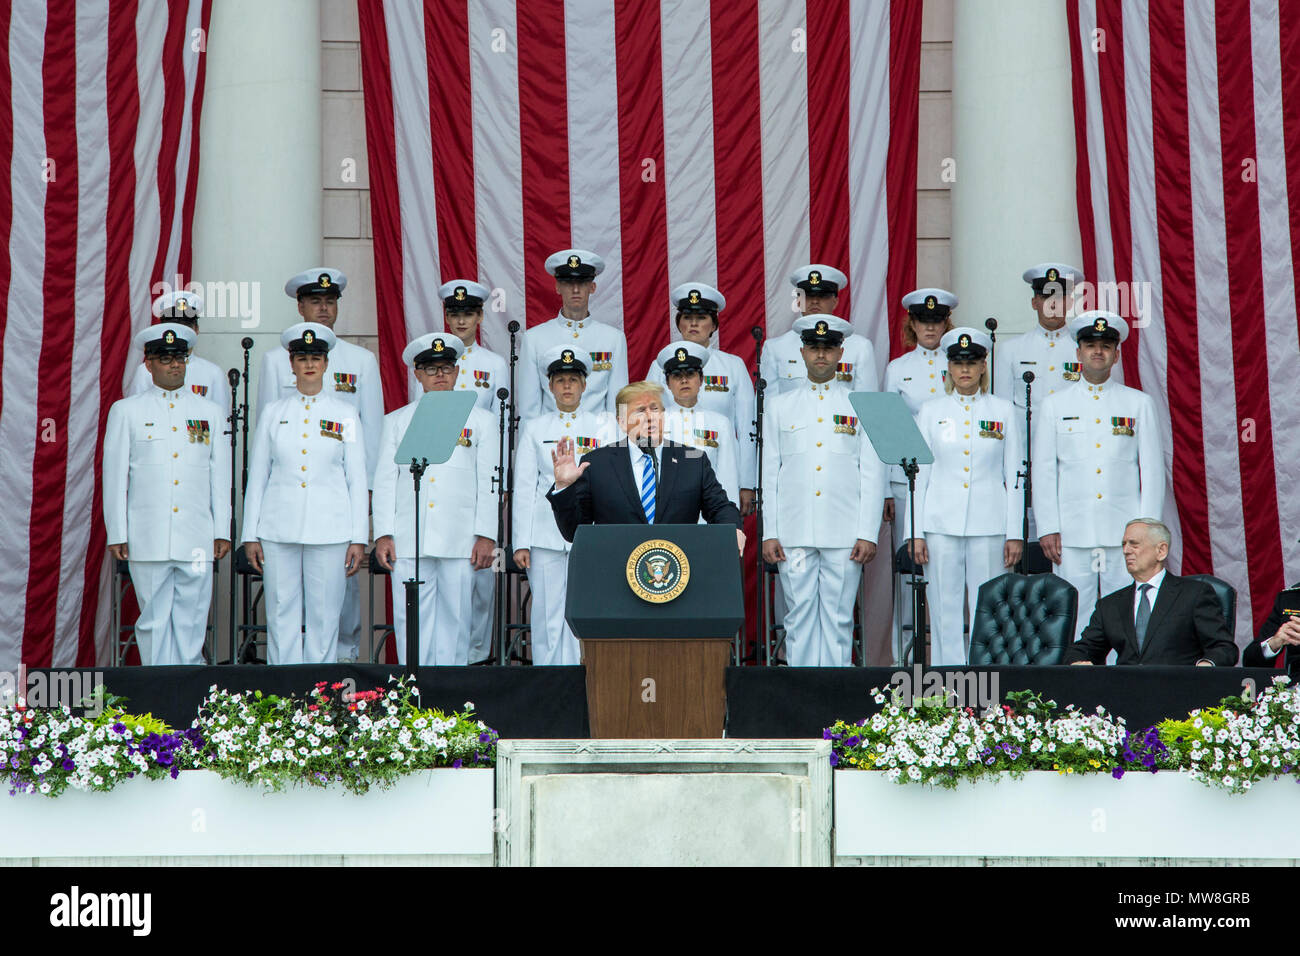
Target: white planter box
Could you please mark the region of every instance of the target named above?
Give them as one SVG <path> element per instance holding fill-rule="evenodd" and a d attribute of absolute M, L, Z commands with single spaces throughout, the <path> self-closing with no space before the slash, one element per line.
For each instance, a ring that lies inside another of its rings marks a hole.
<path fill-rule="evenodd" d="M 963 782 L 953 790 L 914 784 L 900 785 L 890 782 L 882 772 L 838 771 L 833 774 L 836 857 L 914 856 L 1071 857 L 1095 858 L 1148 857 L 1211 859 L 1287 858 L 1300 856 L 1300 833 L 1285 825 L 1300 802 L 1300 785 L 1290 778 L 1256 784 L 1249 793 L 1237 795 L 1214 789 L 1176 772 L 1128 773 L 1119 781 L 1106 774 L 1082 776 L 1033 771 L 1018 780 Z"/>
<path fill-rule="evenodd" d="M 131 779 L 109 793 L 67 792 L 55 800 L 39 795 L 0 795 L 0 858 L 363 855 L 492 855 L 494 776 L 492 769 L 439 769 L 416 772 L 387 790 L 374 789 L 364 796 L 303 786 L 274 794 L 223 780 L 212 771 L 187 770 L 176 780 Z"/>

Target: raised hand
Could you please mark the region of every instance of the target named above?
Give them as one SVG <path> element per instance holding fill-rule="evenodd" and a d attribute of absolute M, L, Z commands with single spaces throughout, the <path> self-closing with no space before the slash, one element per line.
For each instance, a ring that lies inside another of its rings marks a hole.
<path fill-rule="evenodd" d="M 554 470 L 554 482 L 557 490 L 563 489 L 574 483 L 590 465 L 589 461 L 578 464 L 576 460 L 574 442 L 568 437 L 559 440 L 556 448 L 551 454 Z"/>

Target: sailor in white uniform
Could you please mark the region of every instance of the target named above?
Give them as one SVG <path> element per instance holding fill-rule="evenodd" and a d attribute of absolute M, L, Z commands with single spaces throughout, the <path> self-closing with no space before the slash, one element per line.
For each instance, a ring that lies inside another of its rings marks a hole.
<path fill-rule="evenodd" d="M 721 292 L 705 283 L 687 282 L 672 290 L 672 299 L 676 307 L 675 324 L 681 338 L 707 348 L 709 354 L 703 372 L 703 387 L 699 394 L 698 405 L 700 409 L 720 413 L 729 421 L 736 443 L 739 471 L 740 499 L 733 498 L 744 516 L 754 512 L 757 462 L 756 444 L 754 434 L 755 392 L 749 369 L 741 357 L 715 347 L 713 341 L 719 327 L 719 314 L 727 303 Z M 667 386 L 661 362 L 656 359 L 647 371 L 646 380 Z"/>
<path fill-rule="evenodd" d="M 212 401 L 223 411 L 222 422 L 231 413 L 231 393 L 227 374 L 214 363 L 196 354 L 192 350 L 186 363 L 185 384 L 194 394 Z M 199 292 L 182 289 L 161 295 L 153 302 L 152 314 L 161 321 L 185 325 L 197 335 L 205 300 Z M 154 387 L 153 377 L 145 364 L 136 367 L 126 395 L 136 395 L 144 393 Z"/>
<path fill-rule="evenodd" d="M 776 396 L 766 411 L 763 426 L 765 524 L 764 559 L 780 566 L 788 609 L 785 616 L 788 662 L 797 666 L 849 666 L 851 659 L 853 612 L 862 565 L 874 558 L 887 476 L 849 400 L 850 386 L 836 380 L 835 370 L 843 359 L 844 321 L 831 316 L 810 315 L 797 320 L 795 327 L 805 342 L 806 379 L 804 387 Z"/>
<path fill-rule="evenodd" d="M 595 315 L 589 308 L 589 300 L 596 291 L 595 278 L 606 268 L 603 259 L 592 251 L 567 249 L 555 253 L 546 259 L 546 268 L 556 279 L 555 289 L 561 300 L 561 310 L 555 318 L 528 329 L 523 335 L 516 372 L 517 414 L 525 421 L 542 413 L 556 411 L 555 398 L 546 386 L 546 367 L 543 359 L 556 345 L 565 345 L 588 354 L 591 362 L 583 408 L 593 413 L 604 411 L 616 417 L 615 399 L 618 391 L 628 383 L 627 344 L 616 317 Z"/>
<path fill-rule="evenodd" d="M 732 430 L 731 420 L 722 414 L 703 407 L 701 389 L 705 380 L 705 372 L 713 354 L 707 347 L 688 340 L 681 340 L 665 347 L 657 356 L 655 363 L 673 399 L 664 412 L 664 437 L 699 451 L 708 457 L 717 480 L 733 503 L 737 503 L 739 492 L 738 442 Z"/>
<path fill-rule="evenodd" d="M 492 479 L 498 456 L 498 426 L 492 414 L 477 406 L 472 408 L 451 457 L 443 464 L 429 465 L 423 476 L 420 500 L 420 664 L 431 666 L 470 664 L 473 572 L 492 567 L 497 529 L 497 501 Z M 385 416 L 375 483 L 373 515 L 377 562 L 391 571 L 395 633 L 399 662 L 406 663 L 405 581 L 414 578 L 417 542 L 413 517 L 417 504 L 409 470 L 393 461 L 420 402 L 413 402 Z M 402 355 L 426 391 L 453 391 L 458 375 L 457 360 L 463 347 L 459 338 L 443 331 L 420 336 L 408 344 Z"/>
<path fill-rule="evenodd" d="M 347 578 L 356 575 L 363 563 L 368 536 L 366 471 L 364 433 L 352 404 L 336 396 L 325 384 L 332 379 L 329 356 L 337 341 L 330 327 L 306 321 L 287 328 L 280 337 L 297 381 L 295 395 L 270 401 L 260 412 L 251 452 L 241 537 L 251 566 L 262 573 L 266 599 L 269 663 L 333 663 L 337 658 L 339 619 Z"/>
<path fill-rule="evenodd" d="M 365 442 L 366 468 L 368 486 L 374 471 L 384 407 L 378 362 L 370 350 L 336 338 L 336 343 L 329 355 L 329 369 L 323 391 L 350 404 Z M 333 330 L 337 320 L 340 298 L 348 283 L 346 275 L 339 270 L 326 267 L 312 267 L 290 278 L 284 287 L 286 295 L 296 300 L 301 320 L 322 324 Z M 294 397 L 297 392 L 297 381 L 290 366 L 288 353 L 283 349 L 273 349 L 262 356 L 258 381 L 258 417 L 269 402 L 277 398 Z M 338 648 L 339 660 L 355 661 L 359 653 L 361 626 L 358 576 L 347 580 L 341 613 Z"/>
<path fill-rule="evenodd" d="M 558 409 L 523 423 L 516 457 L 513 532 L 514 562 L 527 571 L 531 600 L 531 649 L 533 665 L 580 665 L 580 645 L 565 619 L 568 557 L 572 544 L 564 539 L 555 522 L 553 510 L 546 496 L 554 481 L 554 466 L 551 455 L 562 439 L 572 439 L 577 458 L 615 438 L 608 428 L 608 419 L 582 410 L 581 403 L 587 375 L 588 354 L 564 345 L 555 345 L 545 357 L 550 388 Z"/>
<path fill-rule="evenodd" d="M 213 563 L 229 553 L 230 499 L 230 446 L 221 440 L 223 409 L 188 388 L 186 358 L 196 336 L 184 323 L 165 323 L 144 329 L 134 337 L 134 346 L 143 353 L 153 385 L 145 392 L 116 401 L 108 412 L 103 455 L 103 504 L 108 548 L 114 560 L 127 560 L 140 612 L 134 631 L 143 664 L 201 664 L 212 587 Z"/>
<path fill-rule="evenodd" d="M 917 414 L 919 430 L 934 454 L 934 463 L 918 469 L 915 513 L 902 516 L 907 529 L 915 517 L 914 555 L 927 569 L 931 610 L 932 649 L 930 661 L 935 666 L 964 664 L 968 658 L 963 638 L 966 607 L 973 616 L 979 586 L 1014 565 L 1023 552 L 1022 525 L 1023 496 L 1015 491 L 1017 471 L 1025 454 L 1014 407 L 1009 400 L 990 395 L 987 357 L 993 342 L 985 332 L 960 326 L 944 334 L 939 348 L 947 357 L 946 394 L 925 402 Z"/>
<path fill-rule="evenodd" d="M 786 333 L 766 341 L 760 360 L 760 375 L 766 382 L 768 400 L 788 390 L 802 388 L 806 375 L 800 337 L 793 327 Z M 847 287 L 847 277 L 838 270 L 822 264 L 809 264 L 796 269 L 790 276 L 803 315 L 834 315 L 841 290 Z M 835 381 L 850 384 L 850 391 L 877 391 L 879 387 L 879 371 L 872 342 L 863 335 L 854 334 L 851 325 L 844 338 L 843 354 L 835 370 Z"/>
<path fill-rule="evenodd" d="M 1162 433 L 1151 398 L 1138 390 L 1111 382 L 1110 374 L 1129 329 L 1126 322 L 1114 313 L 1091 310 L 1069 320 L 1069 331 L 1076 338 L 1081 380 L 1047 398 L 1033 418 L 1033 506 L 1044 555 L 1056 565 L 1055 572 L 1079 589 L 1076 639 L 1090 618 L 1098 598 L 1132 583 L 1120 548 L 1124 529 L 1134 516 L 1161 516 L 1165 486 Z"/>

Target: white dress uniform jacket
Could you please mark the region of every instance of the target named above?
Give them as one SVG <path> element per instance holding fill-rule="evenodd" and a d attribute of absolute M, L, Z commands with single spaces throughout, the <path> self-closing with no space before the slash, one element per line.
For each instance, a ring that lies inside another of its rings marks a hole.
<path fill-rule="evenodd" d="M 186 386 L 168 393 L 153 385 L 148 392 L 116 401 L 109 410 L 104 441 L 103 497 L 107 544 L 127 543 L 131 561 L 193 561 L 196 550 L 210 561 L 214 540 L 230 536 L 230 446 L 221 434 L 224 415 L 215 403 L 198 396 Z"/>
<path fill-rule="evenodd" d="M 542 364 L 548 351 L 559 344 L 590 354 L 590 365 L 581 407 L 594 413 L 606 411 L 617 415 L 616 397 L 619 390 L 628 383 L 627 346 L 623 332 L 613 325 L 590 316 L 582 320 L 570 320 L 560 316 L 527 330 L 523 336 L 516 372 L 517 413 L 524 421 L 557 410 L 554 397 L 547 387 L 547 370 Z"/>
<path fill-rule="evenodd" d="M 944 373 L 947 367 L 947 357 L 939 349 L 929 350 L 917 347 L 890 362 L 887 366 L 882 390 L 895 392 L 902 395 L 909 410 L 915 419 L 925 402 L 944 396 Z M 907 487 L 907 477 L 900 466 L 892 465 L 889 470 L 891 483 Z"/>
<path fill-rule="evenodd" d="M 1141 516 L 1161 517 L 1164 500 L 1164 467 L 1162 439 L 1153 401 L 1140 391 L 1108 382 L 1096 387 L 1082 381 L 1047 398 L 1033 420 L 1033 504 L 1039 536 L 1061 533 L 1063 548 L 1118 547 L 1127 522 Z"/>
<path fill-rule="evenodd" d="M 502 356 L 476 343 L 464 348 L 457 360 L 458 373 L 454 390 L 474 392 L 476 407 L 487 410 L 494 415 L 498 414 L 500 402 L 496 397 L 497 390 L 502 387 L 509 388 L 508 362 Z M 409 400 L 417 403 L 423 394 L 423 388 L 411 372 L 407 374 L 410 381 Z"/>
<path fill-rule="evenodd" d="M 1026 384 L 1023 379 L 1023 372 L 1034 372 L 1032 387 L 1035 410 L 1039 409 L 1050 395 L 1064 391 L 1081 380 L 1076 344 L 1067 327 L 1048 332 L 1038 323 L 1022 335 L 998 340 L 995 351 L 994 392 L 999 397 L 1011 399 L 1022 412 L 1026 405 Z M 1110 384 L 1123 385 L 1122 367 L 1118 362 L 1111 370 Z"/>
<path fill-rule="evenodd" d="M 814 384 L 805 377 L 802 388 L 776 397 L 764 414 L 763 475 L 768 484 L 765 490 L 764 538 L 779 540 L 783 547 L 852 548 L 858 539 L 876 543 L 885 492 L 885 472 L 849 400 L 850 388 L 838 383 Z"/>
<path fill-rule="evenodd" d="M 918 415 L 918 427 L 934 455 L 935 463 L 918 468 L 916 495 L 916 526 L 918 538 L 930 533 L 958 536 L 996 536 L 1013 540 L 1022 538 L 1023 495 L 1016 491 L 1017 472 L 1023 462 L 1024 449 L 1015 408 L 1010 401 L 981 393 L 965 397 L 955 392 L 924 403 Z M 910 529 L 910 513 L 905 518 L 904 529 Z"/>
<path fill-rule="evenodd" d="M 369 538 L 364 429 L 358 422 L 354 405 L 324 390 L 313 397 L 295 391 L 295 396 L 270 402 L 260 413 L 249 461 L 249 481 L 244 501 L 242 540 L 307 545 L 350 543 L 366 544 Z"/>
<path fill-rule="evenodd" d="M 754 437 L 755 391 L 748 367 L 738 355 L 710 348 L 710 357 L 703 371 L 704 379 L 696 404 L 700 409 L 720 413 L 730 422 L 736 441 L 740 488 L 754 489 L 756 485 L 757 453 Z M 664 372 L 658 363 L 652 363 L 646 375 L 646 380 L 665 387 L 665 406 L 671 409 L 674 405 L 671 393 L 667 388 Z M 733 503 L 739 500 L 732 496 Z"/>
<path fill-rule="evenodd" d="M 383 416 L 383 396 L 378 364 L 373 354 L 366 349 L 340 339 L 329 353 L 322 392 L 345 402 L 352 407 L 352 414 L 359 422 L 364 445 L 367 485 L 373 477 Z M 299 395 L 288 352 L 282 348 L 276 348 L 264 353 L 259 372 L 257 413 L 260 420 L 269 403 L 278 399 L 291 398 Z"/>
<path fill-rule="evenodd" d="M 560 533 L 547 494 L 554 483 L 554 468 L 551 456 L 560 438 L 572 438 L 575 443 L 575 455 L 582 455 L 615 439 L 606 416 L 597 416 L 580 408 L 574 413 L 555 412 L 523 422 L 516 458 L 513 524 L 513 550 L 540 548 L 564 552 L 570 551 L 572 546 Z"/>
<path fill-rule="evenodd" d="M 498 457 L 499 440 L 496 422 L 491 414 L 475 406 L 463 428 L 460 441 L 447 462 L 429 466 L 424 474 L 420 500 L 420 557 L 463 559 L 467 568 L 476 536 L 495 540 L 497 533 L 497 497 L 493 491 L 492 476 Z M 397 465 L 393 460 L 419 403 L 413 402 L 384 417 L 372 507 L 375 538 L 393 536 L 398 558 L 416 558 L 416 546 L 414 522 L 415 500 L 413 481 L 407 467 Z"/>
<path fill-rule="evenodd" d="M 760 374 L 766 381 L 768 403 L 778 395 L 801 387 L 808 382 L 806 365 L 801 353 L 802 343 L 801 336 L 792 329 L 782 335 L 767 341 L 764 345 L 760 361 Z M 879 390 L 879 374 L 872 341 L 858 333 L 844 339 L 844 352 L 835 381 L 849 385 L 849 392 Z"/>
<path fill-rule="evenodd" d="M 683 408 L 674 404 L 666 410 L 664 418 L 664 437 L 687 446 L 707 456 L 718 481 L 733 504 L 739 505 L 739 478 L 738 445 L 733 433 L 731 420 L 720 413 L 701 408 Z"/>
<path fill-rule="evenodd" d="M 214 402 L 222 411 L 222 427 L 224 430 L 225 418 L 230 414 L 231 398 L 229 383 L 226 374 L 214 363 L 192 353 L 187 363 L 184 388 L 199 396 Z M 144 394 L 154 387 L 152 377 L 144 363 L 136 367 L 126 395 Z"/>

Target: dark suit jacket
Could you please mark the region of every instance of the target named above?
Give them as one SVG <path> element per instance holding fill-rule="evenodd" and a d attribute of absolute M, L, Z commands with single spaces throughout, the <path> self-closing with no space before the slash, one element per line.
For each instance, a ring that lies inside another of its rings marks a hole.
<path fill-rule="evenodd" d="M 1100 599 L 1080 639 L 1067 650 L 1066 663 L 1085 660 L 1101 665 L 1112 648 L 1116 650 L 1119 664 L 1192 665 L 1203 658 L 1219 666 L 1234 666 L 1238 659 L 1238 649 L 1232 640 L 1213 589 L 1204 582 L 1186 579 L 1166 572 L 1152 612 L 1143 649 L 1138 651 L 1134 607 L 1135 585 L 1130 585 Z"/>
<path fill-rule="evenodd" d="M 551 490 L 548 495 L 558 527 L 565 540 L 572 541 L 578 525 L 586 523 L 605 524 L 647 523 L 641 503 L 639 483 L 633 473 L 626 439 L 617 443 L 598 448 L 584 455 L 582 461 L 589 464 L 577 481 L 561 491 Z M 658 448 L 659 462 L 656 490 L 655 524 L 696 524 L 702 514 L 708 523 L 728 523 L 741 527 L 740 512 L 719 484 L 707 456 L 699 450 L 673 442 L 665 442 Z"/>
<path fill-rule="evenodd" d="M 1289 617 L 1284 612 L 1282 596 L 1280 592 L 1268 617 L 1262 626 L 1254 642 L 1244 649 L 1242 660 L 1243 666 L 1254 667 L 1271 667 L 1278 666 L 1285 667 L 1293 677 L 1300 676 L 1300 653 L 1289 653 L 1289 647 L 1285 647 L 1276 657 L 1265 659 L 1261 647 L 1262 643 L 1272 637 Z M 1280 657 L 1283 663 L 1277 663 Z"/>

